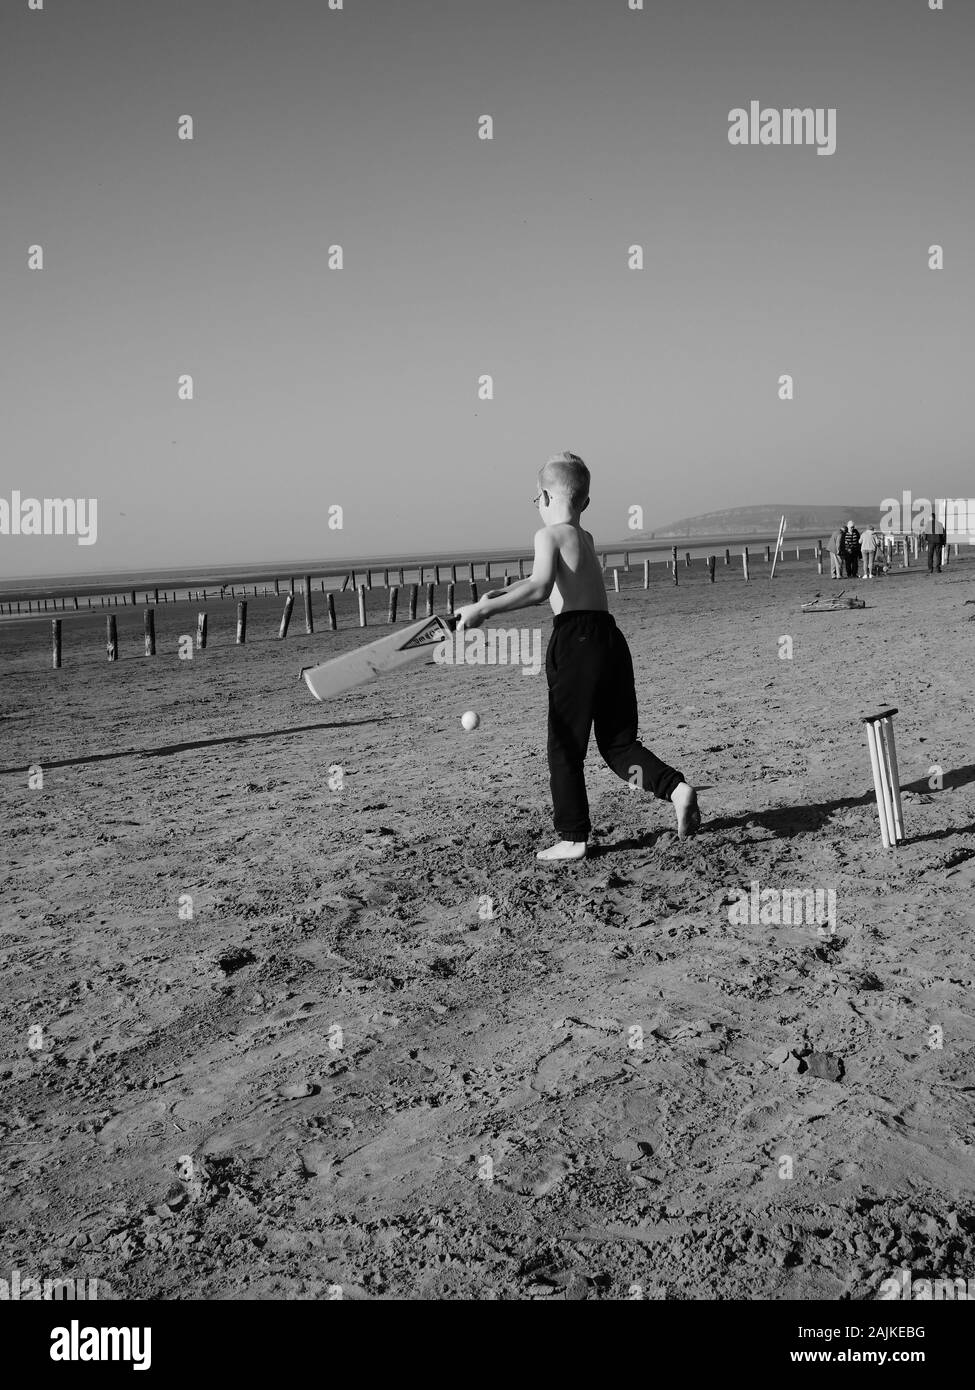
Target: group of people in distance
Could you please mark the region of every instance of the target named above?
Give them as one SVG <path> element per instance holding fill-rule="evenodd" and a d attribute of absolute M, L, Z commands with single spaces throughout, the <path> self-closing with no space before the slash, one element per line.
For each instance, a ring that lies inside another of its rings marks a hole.
<path fill-rule="evenodd" d="M 895 544 L 895 535 L 886 531 L 876 531 L 868 524 L 861 533 L 850 519 L 845 526 L 836 528 L 830 537 L 827 546 L 830 558 L 830 575 L 832 579 L 845 578 L 873 579 L 876 574 L 884 574 L 892 567 Z M 931 528 L 924 536 L 928 571 L 942 573 L 942 549 L 946 543 L 944 528 L 932 522 Z"/>
<path fill-rule="evenodd" d="M 873 578 L 875 573 L 882 573 L 888 568 L 892 557 L 894 539 L 891 534 L 877 532 L 868 524 L 861 533 L 850 519 L 845 528 L 837 527 L 830 536 L 828 543 L 831 578 Z M 862 577 L 860 571 L 861 561 L 863 568 Z"/>

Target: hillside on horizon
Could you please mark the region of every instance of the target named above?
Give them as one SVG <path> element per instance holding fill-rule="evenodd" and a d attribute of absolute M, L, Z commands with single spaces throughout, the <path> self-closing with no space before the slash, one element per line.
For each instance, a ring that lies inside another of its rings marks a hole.
<path fill-rule="evenodd" d="M 851 518 L 859 529 L 868 522 L 876 526 L 880 517 L 880 507 L 845 504 L 807 504 L 782 503 L 757 505 L 726 509 L 683 518 L 651 531 L 638 533 L 658 540 L 678 537 L 759 534 L 776 534 L 781 516 L 785 514 L 788 531 L 824 530 L 827 534 L 838 525 L 844 525 Z"/>

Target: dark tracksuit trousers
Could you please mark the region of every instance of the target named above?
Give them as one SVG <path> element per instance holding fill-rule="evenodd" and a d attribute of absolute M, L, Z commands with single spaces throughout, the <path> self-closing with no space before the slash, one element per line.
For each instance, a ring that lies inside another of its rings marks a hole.
<path fill-rule="evenodd" d="M 546 654 L 546 669 L 549 691 L 548 753 L 555 828 L 561 839 L 584 842 L 592 831 L 583 768 L 592 727 L 601 756 L 618 776 L 648 790 L 661 799 L 667 799 L 683 778 L 682 773 L 663 763 L 637 740 L 638 715 L 632 661 L 628 646 L 611 613 L 600 611 L 573 611 L 556 615 Z"/>

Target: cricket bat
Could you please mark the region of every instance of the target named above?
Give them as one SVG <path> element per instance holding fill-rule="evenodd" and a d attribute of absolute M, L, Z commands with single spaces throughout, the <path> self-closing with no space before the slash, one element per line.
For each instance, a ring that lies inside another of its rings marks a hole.
<path fill-rule="evenodd" d="M 399 631 L 315 666 L 302 668 L 300 673 L 313 696 L 320 701 L 343 694 L 377 677 L 388 674 L 427 655 L 435 645 L 452 633 L 456 626 L 456 618 L 451 615 L 446 617 L 431 616 L 403 628 Z"/>

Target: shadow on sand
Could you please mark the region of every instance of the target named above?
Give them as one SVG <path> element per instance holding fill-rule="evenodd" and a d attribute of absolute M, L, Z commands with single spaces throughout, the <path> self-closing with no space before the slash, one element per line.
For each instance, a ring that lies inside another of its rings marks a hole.
<path fill-rule="evenodd" d="M 37 760 L 45 769 L 77 766 L 131 757 L 164 757 L 187 751 L 265 739 L 269 740 L 300 733 L 315 733 L 384 722 L 380 719 L 373 718 L 288 727 L 271 731 L 261 731 L 201 739 L 142 749 L 129 749 L 105 753 L 99 753 L 61 760 Z M 0 768 L 0 775 L 22 775 L 26 769 L 24 765 Z"/>
<path fill-rule="evenodd" d="M 708 819 L 705 808 L 701 834 L 739 829 L 755 824 L 784 839 L 821 830 L 827 826 L 836 812 L 857 807 L 868 807 L 876 804 L 873 789 L 861 795 L 839 798 L 829 801 L 771 808 L 747 813 L 742 816 Z M 654 830 L 641 837 L 594 845 L 590 852 L 592 857 L 627 850 L 643 850 L 652 848 L 665 831 Z M 975 782 L 975 765 L 968 765 L 945 772 L 943 782 L 943 791 L 956 789 Z M 975 825 L 946 829 L 923 835 L 911 835 L 907 823 L 905 844 L 940 840 L 957 835 L 975 832 Z M 931 796 L 940 795 L 932 789 L 925 778 L 908 784 L 901 784 L 901 790 Z"/>

